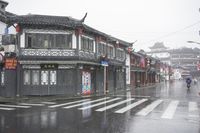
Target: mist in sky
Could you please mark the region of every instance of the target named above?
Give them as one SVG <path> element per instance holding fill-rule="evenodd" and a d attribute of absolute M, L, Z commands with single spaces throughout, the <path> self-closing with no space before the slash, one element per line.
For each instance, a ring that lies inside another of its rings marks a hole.
<path fill-rule="evenodd" d="M 87 11 L 88 15 L 84 23 L 90 26 L 105 33 L 126 41 L 131 42 L 137 40 L 133 47 L 137 50 L 143 49 L 147 51 L 149 50 L 149 47 L 153 46 L 155 42 L 163 42 L 165 46 L 172 48 L 187 47 L 196 47 L 200 48 L 200 45 L 186 43 L 190 40 L 200 42 L 200 38 L 199 34 L 200 28 L 200 14 L 199 10 L 200 6 L 200 0 L 5 0 L 10 3 L 7 7 L 7 11 L 20 15 L 24 15 L 29 13 L 33 14 L 50 15 L 66 16 L 70 16 L 77 19 L 81 19 Z"/>

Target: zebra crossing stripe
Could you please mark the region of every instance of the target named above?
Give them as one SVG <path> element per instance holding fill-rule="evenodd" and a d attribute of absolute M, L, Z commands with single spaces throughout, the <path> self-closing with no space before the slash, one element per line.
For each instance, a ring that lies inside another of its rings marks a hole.
<path fill-rule="evenodd" d="M 198 106 L 196 102 L 189 102 L 189 112 L 196 111 L 198 111 Z"/>
<path fill-rule="evenodd" d="M 143 109 L 137 113 L 136 114 L 136 115 L 145 116 L 149 114 L 149 113 L 153 111 L 153 109 L 154 109 L 164 101 L 162 100 L 157 100 L 155 101 Z"/>
<path fill-rule="evenodd" d="M 95 107 L 101 105 L 115 101 L 120 99 L 122 98 L 116 98 L 106 101 L 102 102 L 92 105 L 80 108 L 77 109 L 81 110 L 84 110 Z"/>
<path fill-rule="evenodd" d="M 44 104 L 39 104 L 27 103 L 19 103 L 19 105 L 32 106 L 44 106 Z"/>
<path fill-rule="evenodd" d="M 56 102 L 40 102 L 43 104 L 56 104 Z"/>
<path fill-rule="evenodd" d="M 95 100 L 82 103 L 69 106 L 63 107 L 63 108 L 67 109 L 79 106 L 84 105 L 91 103 L 102 101 L 110 98 L 108 97 L 104 98 L 103 98 Z"/>
<path fill-rule="evenodd" d="M 12 105 L 0 104 L 1 107 L 8 107 L 21 108 L 30 108 L 32 106 L 28 106 L 16 105 Z"/>
<path fill-rule="evenodd" d="M 175 113 L 177 107 L 179 103 L 179 101 L 175 100 L 171 102 L 170 103 L 165 111 L 161 117 L 161 118 L 168 119 L 172 119 Z"/>
<path fill-rule="evenodd" d="M 91 99 L 83 99 L 85 100 L 80 100 L 72 102 L 71 102 L 60 104 L 49 106 L 49 108 L 54 108 L 58 107 L 72 104 L 77 103 L 84 102 L 89 100 Z"/>
<path fill-rule="evenodd" d="M 116 111 L 114 112 L 117 113 L 123 113 L 135 107 L 148 100 L 149 99 L 143 99 L 127 106 Z"/>
<path fill-rule="evenodd" d="M 198 118 L 199 116 L 198 106 L 197 102 L 189 102 L 189 108 L 188 112 L 189 110 L 189 116 L 188 114 L 189 117 Z"/>
<path fill-rule="evenodd" d="M 15 110 L 15 108 L 8 108 L 0 107 L 0 110 L 7 110 L 7 111 L 11 110 Z"/>
<path fill-rule="evenodd" d="M 105 111 L 106 110 L 110 109 L 122 104 L 129 102 L 136 99 L 132 98 L 131 99 L 127 99 L 123 101 L 113 104 L 112 104 L 108 106 L 97 109 L 96 111 L 101 112 Z"/>

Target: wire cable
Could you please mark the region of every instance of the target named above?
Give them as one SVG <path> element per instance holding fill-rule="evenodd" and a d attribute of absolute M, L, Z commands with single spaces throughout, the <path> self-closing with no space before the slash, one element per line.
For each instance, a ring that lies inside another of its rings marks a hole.
<path fill-rule="evenodd" d="M 166 38 L 170 36 L 174 35 L 185 30 L 190 28 L 196 25 L 200 24 L 200 20 L 198 21 L 197 22 L 187 26 L 181 29 L 167 34 L 159 37 L 146 42 L 145 43 L 145 44 L 151 42 L 164 38 Z"/>

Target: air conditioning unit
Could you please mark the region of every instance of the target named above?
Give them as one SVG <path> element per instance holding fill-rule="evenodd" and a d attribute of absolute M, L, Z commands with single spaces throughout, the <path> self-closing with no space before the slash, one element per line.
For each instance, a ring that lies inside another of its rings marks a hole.
<path fill-rule="evenodd" d="M 2 35 L 2 45 L 16 45 L 16 35 L 12 34 L 7 34 L 9 35 Z"/>

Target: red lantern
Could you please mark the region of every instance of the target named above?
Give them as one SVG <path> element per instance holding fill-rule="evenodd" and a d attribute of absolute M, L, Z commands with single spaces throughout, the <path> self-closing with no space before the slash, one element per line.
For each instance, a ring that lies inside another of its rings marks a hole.
<path fill-rule="evenodd" d="M 17 33 L 19 33 L 21 30 L 19 24 L 18 26 L 17 24 L 15 28 Z"/>
<path fill-rule="evenodd" d="M 130 47 L 128 49 L 128 53 L 131 53 L 133 49 Z"/>

